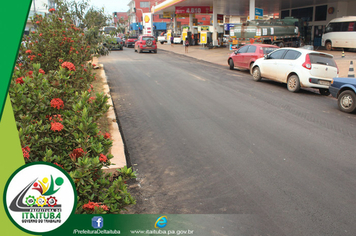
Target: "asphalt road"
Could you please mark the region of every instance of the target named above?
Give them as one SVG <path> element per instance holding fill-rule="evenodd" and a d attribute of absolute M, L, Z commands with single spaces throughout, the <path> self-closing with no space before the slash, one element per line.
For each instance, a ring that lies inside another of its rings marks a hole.
<path fill-rule="evenodd" d="M 160 214 L 236 214 L 240 220 L 222 235 L 356 235 L 356 115 L 339 112 L 335 98 L 320 96 L 316 90 L 304 90 L 296 94 L 288 92 L 285 85 L 265 80 L 255 83 L 247 72 L 231 71 L 225 67 L 162 51 L 156 54 L 146 53 L 139 54 L 126 48 L 99 59 L 104 65 L 115 107 L 125 139 L 131 162 L 139 174 L 139 189 L 133 191 L 138 203 L 129 213 Z"/>

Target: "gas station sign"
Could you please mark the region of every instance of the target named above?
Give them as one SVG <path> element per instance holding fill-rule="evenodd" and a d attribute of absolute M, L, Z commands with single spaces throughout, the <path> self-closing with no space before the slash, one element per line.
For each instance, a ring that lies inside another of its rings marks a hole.
<path fill-rule="evenodd" d="M 148 35 L 153 35 L 153 31 L 152 14 L 150 13 L 143 13 L 143 34 Z"/>
<path fill-rule="evenodd" d="M 175 13 L 178 14 L 185 14 L 183 13 L 190 14 L 195 14 L 193 13 L 202 14 L 213 14 L 213 7 L 207 6 L 183 6 L 181 7 L 175 7 Z"/>

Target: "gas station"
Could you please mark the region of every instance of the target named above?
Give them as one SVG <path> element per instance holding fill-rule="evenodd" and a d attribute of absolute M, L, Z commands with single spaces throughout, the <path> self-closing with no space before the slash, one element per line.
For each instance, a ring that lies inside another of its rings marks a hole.
<path fill-rule="evenodd" d="M 189 18 L 189 32 L 183 32 L 193 34 L 204 32 L 199 36 L 201 41 L 205 37 L 210 38 L 213 46 L 218 46 L 221 41 L 221 37 L 224 33 L 223 15 L 236 16 L 244 16 L 248 19 L 260 19 L 264 16 L 278 15 L 280 19 L 288 17 L 292 17 L 303 20 L 303 24 L 302 29 L 305 34 L 305 38 L 306 42 L 318 46 L 323 31 L 330 20 L 338 17 L 355 15 L 354 10 L 356 7 L 356 0 L 343 1 L 323 0 L 289 0 L 285 1 L 281 0 L 167 0 L 152 7 L 151 14 L 171 14 L 173 19 L 174 27 L 173 31 L 177 32 L 177 15 L 184 14 Z M 202 29 L 197 27 L 193 27 L 194 14 L 212 14 L 212 26 Z"/>

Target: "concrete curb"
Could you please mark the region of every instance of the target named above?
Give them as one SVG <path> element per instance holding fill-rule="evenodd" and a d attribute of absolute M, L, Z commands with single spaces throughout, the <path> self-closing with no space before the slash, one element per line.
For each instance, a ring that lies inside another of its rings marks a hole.
<path fill-rule="evenodd" d="M 119 127 L 117 121 L 116 115 L 114 109 L 112 98 L 110 93 L 110 89 L 108 85 L 107 78 L 105 72 L 104 67 L 101 63 L 99 65 L 102 69 L 99 75 L 103 78 L 104 82 L 105 83 L 103 87 L 104 89 L 104 93 L 110 97 L 107 103 L 111 106 L 110 107 L 107 113 L 107 118 L 111 121 L 110 124 L 110 131 L 111 137 L 113 144 L 111 148 L 111 153 L 114 157 L 110 160 L 113 164 L 112 166 L 102 168 L 105 170 L 114 171 L 119 168 L 121 168 L 127 165 L 126 160 L 124 145 L 121 133 L 120 134 Z"/>

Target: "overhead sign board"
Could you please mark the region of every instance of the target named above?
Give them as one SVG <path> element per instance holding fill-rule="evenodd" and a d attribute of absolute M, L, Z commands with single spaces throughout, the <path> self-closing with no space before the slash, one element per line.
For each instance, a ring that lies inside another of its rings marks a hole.
<path fill-rule="evenodd" d="M 190 17 L 190 14 L 186 13 L 178 13 L 180 14 L 176 14 L 176 16 L 177 18 Z M 195 17 L 195 14 L 192 14 L 193 18 Z"/>
<path fill-rule="evenodd" d="M 163 12 L 163 18 L 167 19 L 171 18 L 171 13 L 169 12 Z"/>
<path fill-rule="evenodd" d="M 185 14 L 183 13 L 191 14 L 195 14 L 193 13 L 200 14 L 212 14 L 213 12 L 213 7 L 207 6 L 178 6 L 180 7 L 175 7 L 175 13 L 178 14 Z"/>
<path fill-rule="evenodd" d="M 255 16 L 263 16 L 263 9 L 261 8 L 255 8 Z"/>

